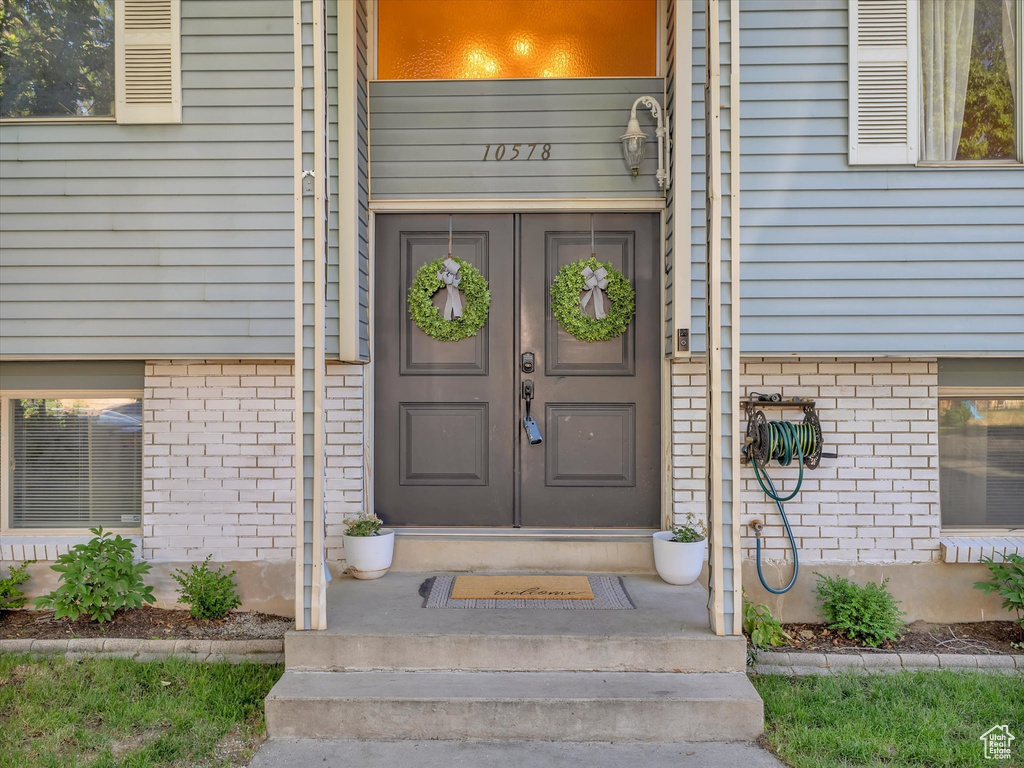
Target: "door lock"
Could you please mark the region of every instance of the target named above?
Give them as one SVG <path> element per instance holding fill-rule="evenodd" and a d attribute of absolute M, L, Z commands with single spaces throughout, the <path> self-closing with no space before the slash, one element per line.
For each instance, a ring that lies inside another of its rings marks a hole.
<path fill-rule="evenodd" d="M 539 426 L 531 414 L 531 402 L 534 396 L 534 386 L 533 381 L 529 380 L 522 381 L 521 391 L 521 395 L 525 402 L 525 414 L 522 421 L 523 426 L 529 441 L 530 445 L 538 445 L 543 443 L 543 438 L 540 431 Z"/>
<path fill-rule="evenodd" d="M 535 370 L 535 354 L 532 352 L 524 352 L 521 356 L 521 371 L 524 373 L 533 373 Z"/>

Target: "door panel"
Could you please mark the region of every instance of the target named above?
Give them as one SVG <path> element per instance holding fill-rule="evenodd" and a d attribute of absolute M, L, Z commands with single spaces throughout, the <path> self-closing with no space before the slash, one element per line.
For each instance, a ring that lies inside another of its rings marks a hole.
<path fill-rule="evenodd" d="M 637 315 L 620 338 L 603 342 L 580 342 L 563 331 L 551 314 L 549 289 L 561 266 L 591 256 L 590 215 L 524 215 L 521 220 L 520 315 L 522 352 L 534 351 L 538 356 L 535 374 L 520 374 L 534 381 L 535 398 L 531 406 L 546 442 L 532 446 L 523 437 L 519 442 L 521 474 L 520 520 L 523 527 L 657 527 L 660 517 L 660 408 L 659 301 L 657 217 L 650 215 L 594 215 L 594 249 L 599 260 L 610 263 L 632 281 L 636 294 Z"/>
<path fill-rule="evenodd" d="M 562 265 L 591 256 L 590 215 L 455 215 L 453 253 L 477 267 L 489 281 L 491 306 L 487 323 L 475 337 L 457 342 L 438 342 L 424 335 L 409 318 L 405 296 L 418 268 L 448 253 L 447 215 L 378 215 L 375 260 L 375 489 L 377 510 L 388 524 L 441 526 L 608 527 L 657 527 L 660 516 L 660 344 L 658 216 L 603 213 L 594 217 L 596 256 L 623 272 L 635 287 L 637 315 L 620 338 L 599 343 L 582 343 L 563 331 L 551 313 L 549 288 Z M 521 424 L 526 411 L 520 384 L 531 380 L 535 394 L 530 410 L 545 438 L 541 445 L 530 445 Z M 535 353 L 533 372 L 521 372 L 521 353 Z M 434 303 L 441 310 L 446 296 L 439 290 Z"/>
<path fill-rule="evenodd" d="M 509 526 L 513 524 L 514 375 L 513 322 L 513 222 L 511 216 L 454 216 L 453 254 L 472 264 L 490 281 L 491 305 L 488 321 L 476 336 L 456 342 L 435 341 L 421 332 L 409 318 L 406 299 L 411 282 L 421 265 L 447 255 L 448 216 L 382 216 L 377 216 L 375 315 L 375 501 L 377 510 L 387 524 L 453 526 Z M 443 310 L 444 290 L 435 294 L 435 304 Z"/>

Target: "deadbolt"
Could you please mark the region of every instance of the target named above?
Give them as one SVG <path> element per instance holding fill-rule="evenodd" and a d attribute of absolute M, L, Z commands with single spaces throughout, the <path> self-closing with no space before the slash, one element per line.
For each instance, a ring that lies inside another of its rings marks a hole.
<path fill-rule="evenodd" d="M 521 356 L 521 371 L 524 373 L 533 373 L 535 370 L 535 356 L 533 352 L 524 352 Z"/>

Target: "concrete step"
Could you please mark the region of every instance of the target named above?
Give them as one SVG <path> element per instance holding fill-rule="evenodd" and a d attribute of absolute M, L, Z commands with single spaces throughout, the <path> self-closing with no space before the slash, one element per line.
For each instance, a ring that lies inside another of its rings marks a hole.
<path fill-rule="evenodd" d="M 337 631 L 319 632 L 288 632 L 285 642 L 288 669 L 314 671 L 422 671 L 441 670 L 531 672 L 559 671 L 660 672 L 736 672 L 745 670 L 746 645 L 743 637 L 717 637 L 706 631 L 680 629 L 670 634 L 617 633 L 612 635 L 586 633 L 568 634 L 490 634 L 465 632 L 381 634 L 357 634 L 341 629 Z"/>
<path fill-rule="evenodd" d="M 677 674 L 641 672 L 305 672 L 287 670 L 265 700 L 268 734 L 271 738 L 370 740 L 384 736 L 391 740 L 428 740 L 623 741 L 660 742 L 753 741 L 763 732 L 763 703 L 744 673 Z"/>
<path fill-rule="evenodd" d="M 650 532 L 630 532 L 587 535 L 577 533 L 483 534 L 467 535 L 463 529 L 457 534 L 417 532 L 399 529 L 395 541 L 393 572 L 461 571 L 478 572 L 539 572 L 636 573 L 651 574 L 655 572 Z"/>
<path fill-rule="evenodd" d="M 455 768 L 553 768 L 622 768 L 626 766 L 654 768 L 785 768 L 784 764 L 767 751 L 754 744 L 738 742 L 666 743 L 604 743 L 420 741 L 384 742 L 274 739 L 264 743 L 250 764 L 250 768 L 293 768 L 297 766 L 315 766 L 319 768 Z"/>
<path fill-rule="evenodd" d="M 320 632 L 291 632 L 286 637 L 286 665 L 289 669 L 330 671 L 413 670 L 521 671 L 589 671 L 728 672 L 745 670 L 745 643 L 743 637 L 716 637 L 707 626 L 707 592 L 698 584 L 682 587 L 666 584 L 655 576 L 626 575 L 622 583 L 636 606 L 635 610 L 453 609 L 424 609 L 420 588 L 431 573 L 390 573 L 382 579 L 366 582 L 343 577 L 333 581 L 328 592 L 328 630 Z"/>

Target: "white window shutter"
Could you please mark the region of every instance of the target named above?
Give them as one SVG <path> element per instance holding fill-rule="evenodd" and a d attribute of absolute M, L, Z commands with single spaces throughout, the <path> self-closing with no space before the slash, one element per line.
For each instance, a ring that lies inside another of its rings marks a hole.
<path fill-rule="evenodd" d="M 917 162 L 918 146 L 917 61 L 918 41 L 917 0 L 850 0 L 849 164 L 853 165 L 866 164 L 912 164 Z"/>
<path fill-rule="evenodd" d="M 181 123 L 180 16 L 180 0 L 115 0 L 116 95 L 115 113 L 118 122 L 125 124 L 158 123 Z"/>

